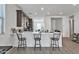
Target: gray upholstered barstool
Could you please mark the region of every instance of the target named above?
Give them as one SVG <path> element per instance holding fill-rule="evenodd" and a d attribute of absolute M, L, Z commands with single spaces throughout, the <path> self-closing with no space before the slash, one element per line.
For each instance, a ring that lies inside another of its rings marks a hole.
<path fill-rule="evenodd" d="M 53 49 L 54 51 L 54 48 L 59 48 L 59 42 L 60 36 L 60 32 L 55 32 L 54 34 L 53 32 L 53 37 L 51 37 L 51 46 Z"/>
<path fill-rule="evenodd" d="M 35 42 L 34 49 L 35 50 L 37 46 L 40 48 L 41 51 L 41 33 L 34 33 L 34 38 Z"/>
<path fill-rule="evenodd" d="M 27 45 L 26 38 L 21 36 L 23 35 L 20 33 L 16 33 L 19 41 L 18 42 L 18 47 L 27 47 Z"/>

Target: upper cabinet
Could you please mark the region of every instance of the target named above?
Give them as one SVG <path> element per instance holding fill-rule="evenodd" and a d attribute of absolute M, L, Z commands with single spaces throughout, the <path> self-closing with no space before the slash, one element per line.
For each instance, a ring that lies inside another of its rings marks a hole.
<path fill-rule="evenodd" d="M 17 10 L 17 27 L 21 27 L 22 25 L 21 26 L 22 22 L 22 11 L 21 10 Z"/>
<path fill-rule="evenodd" d="M 23 27 L 24 29 L 24 31 L 32 31 L 33 29 L 32 23 L 33 23 L 31 18 L 30 18 L 21 10 L 17 10 L 17 27 Z"/>

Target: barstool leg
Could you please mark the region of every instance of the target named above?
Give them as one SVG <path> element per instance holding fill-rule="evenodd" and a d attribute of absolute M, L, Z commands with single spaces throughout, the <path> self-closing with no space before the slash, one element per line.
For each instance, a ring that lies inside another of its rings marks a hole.
<path fill-rule="evenodd" d="M 21 41 L 21 44 L 23 48 L 23 41 Z"/>
<path fill-rule="evenodd" d="M 24 47 L 24 39 L 22 42 L 22 47 Z"/>
<path fill-rule="evenodd" d="M 23 47 L 22 40 L 21 42 L 21 47 Z"/>
<path fill-rule="evenodd" d="M 58 45 L 58 48 L 60 52 L 59 42 L 60 41 L 57 41 Z"/>
<path fill-rule="evenodd" d="M 52 49 L 52 38 L 51 41 L 51 46 L 50 46 Z"/>
<path fill-rule="evenodd" d="M 53 51 L 54 49 L 55 43 L 53 39 L 52 42 L 53 40 L 52 48 L 53 46 Z"/>
<path fill-rule="evenodd" d="M 24 48 L 25 46 L 25 39 L 24 41 Z"/>
<path fill-rule="evenodd" d="M 36 39 L 35 42 L 34 49 L 35 51 L 36 45 Z"/>
<path fill-rule="evenodd" d="M 18 47 L 19 49 L 19 45 L 20 41 L 18 41 Z"/>
<path fill-rule="evenodd" d="M 23 48 L 24 46 L 24 39 L 23 41 Z"/>
<path fill-rule="evenodd" d="M 27 43 L 25 39 L 25 47 L 27 47 Z"/>
<path fill-rule="evenodd" d="M 41 43 L 39 39 L 40 50 L 41 50 Z"/>

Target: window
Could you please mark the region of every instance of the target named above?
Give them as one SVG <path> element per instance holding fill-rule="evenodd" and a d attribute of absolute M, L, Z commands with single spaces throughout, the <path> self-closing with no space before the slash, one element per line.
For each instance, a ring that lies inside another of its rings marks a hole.
<path fill-rule="evenodd" d="M 5 20 L 5 5 L 4 4 L 0 4 L 0 34 L 3 33 L 4 33 L 4 23 L 5 25 L 4 21 L 5 22 L 4 18 Z"/>

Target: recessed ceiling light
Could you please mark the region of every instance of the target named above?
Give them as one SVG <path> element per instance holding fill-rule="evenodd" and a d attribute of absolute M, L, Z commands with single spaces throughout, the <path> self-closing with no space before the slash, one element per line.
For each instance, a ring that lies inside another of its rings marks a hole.
<path fill-rule="evenodd" d="M 73 6 L 76 6 L 78 4 L 73 4 Z"/>
<path fill-rule="evenodd" d="M 45 8 L 41 8 L 42 12 L 44 9 Z"/>
<path fill-rule="evenodd" d="M 37 12 L 35 12 L 35 15 L 37 15 Z"/>
<path fill-rule="evenodd" d="M 64 12 L 59 12 L 60 15 L 64 14 L 62 13 Z"/>
<path fill-rule="evenodd" d="M 47 15 L 50 15 L 50 12 L 47 12 Z"/>

